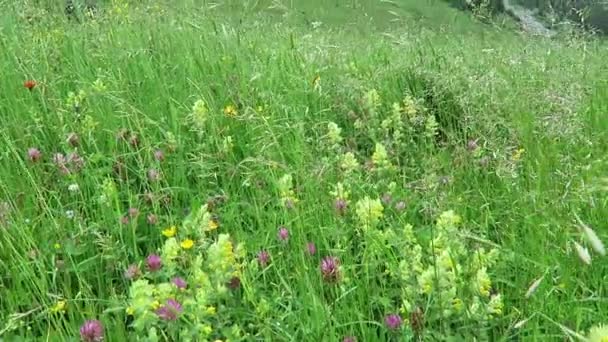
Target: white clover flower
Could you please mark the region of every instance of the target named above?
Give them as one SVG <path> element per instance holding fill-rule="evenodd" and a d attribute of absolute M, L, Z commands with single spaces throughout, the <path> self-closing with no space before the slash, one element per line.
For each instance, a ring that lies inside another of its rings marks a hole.
<path fill-rule="evenodd" d="M 78 184 L 74 183 L 68 186 L 68 191 L 74 193 L 79 192 L 80 189 Z"/>

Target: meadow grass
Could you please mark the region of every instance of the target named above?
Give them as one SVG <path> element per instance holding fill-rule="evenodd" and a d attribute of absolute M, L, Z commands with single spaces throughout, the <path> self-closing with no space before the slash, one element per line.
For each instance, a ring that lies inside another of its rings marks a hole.
<path fill-rule="evenodd" d="M 1 2 L 0 57 L 0 128 L 0 338 L 9 341 L 75 341 L 83 338 L 79 329 L 88 318 L 100 320 L 107 341 L 204 340 L 339 341 L 350 335 L 361 341 L 410 340 L 506 340 L 549 341 L 575 337 L 606 321 L 606 262 L 583 237 L 577 217 L 605 239 L 608 109 L 605 58 L 608 49 L 603 41 L 564 34 L 552 40 L 520 34 L 504 18 L 485 25 L 439 1 L 107 1 L 90 17 L 68 20 L 58 3 L 41 1 Z M 159 312 L 171 297 L 183 305 L 176 321 Z M 585 264 L 577 255 L 575 242 L 590 249 L 591 265 Z M 184 291 L 169 282 L 178 275 L 188 283 Z M 160 270 L 148 256 L 158 254 L 164 262 Z M 384 318 L 392 314 L 402 317 L 399 325 Z M 358 161 L 344 164 L 346 155 Z"/>

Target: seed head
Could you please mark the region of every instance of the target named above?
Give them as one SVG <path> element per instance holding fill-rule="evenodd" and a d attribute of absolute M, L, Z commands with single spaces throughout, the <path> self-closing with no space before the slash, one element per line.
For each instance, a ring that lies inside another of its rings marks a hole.
<path fill-rule="evenodd" d="M 148 224 L 152 225 L 156 225 L 158 221 L 158 219 L 156 215 L 151 213 L 147 215 L 147 220 Z"/>

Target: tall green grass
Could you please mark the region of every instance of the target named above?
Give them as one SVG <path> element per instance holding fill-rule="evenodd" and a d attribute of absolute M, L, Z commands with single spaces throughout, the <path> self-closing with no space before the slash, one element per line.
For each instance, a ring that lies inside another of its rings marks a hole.
<path fill-rule="evenodd" d="M 584 334 L 590 327 L 607 321 L 605 259 L 595 256 L 590 266 L 579 261 L 571 243 L 581 241 L 576 214 L 605 238 L 607 201 L 601 182 L 606 173 L 608 88 L 604 76 L 605 43 L 566 37 L 553 40 L 518 35 L 502 25 L 483 25 L 439 1 L 351 1 L 106 2 L 93 19 L 68 20 L 59 6 L 28 1 L 2 4 L 0 38 L 0 118 L 0 219 L 0 337 L 8 341 L 78 340 L 78 328 L 86 318 L 98 318 L 104 323 L 107 340 L 122 341 L 133 338 L 125 308 L 130 284 L 122 275 L 129 264 L 142 260 L 163 244 L 162 228 L 181 224 L 188 210 L 215 195 L 228 197 L 219 211 L 220 230 L 245 244 L 252 264 L 259 249 L 272 250 L 272 268 L 243 278 L 243 291 L 227 309 L 231 321 L 249 334 L 243 340 L 338 340 L 354 334 L 361 342 L 404 338 L 382 329 L 384 313 L 399 309 L 392 301 L 400 287 L 355 270 L 374 267 L 360 262 L 368 254 L 353 248 L 357 224 L 353 199 L 348 220 L 335 216 L 330 189 L 344 177 L 330 162 L 332 157 L 323 146 L 329 120 L 339 124 L 347 144 L 364 160 L 373 153 L 370 137 L 355 130 L 353 115 L 361 113 L 361 98 L 375 88 L 386 106 L 401 101 L 408 90 L 427 101 L 444 133 L 438 142 L 413 144 L 398 159 L 393 198 L 407 202 L 405 213 L 399 215 L 387 206 L 385 228 L 401 229 L 407 222 L 425 232 L 443 210 L 455 210 L 471 230 L 480 232 L 502 252 L 499 263 L 490 270 L 495 288 L 505 298 L 504 314 L 487 327 L 491 340 L 557 341 L 567 334 L 557 323 Z M 346 273 L 352 276 L 333 293 L 320 283 L 318 259 L 309 260 L 303 253 L 305 242 L 314 240 L 321 255 L 339 254 Z M 81 173 L 61 177 L 52 163 L 53 153 L 74 151 L 65 140 L 70 132 L 77 132 L 85 165 Z M 275 182 L 289 172 L 301 200 L 292 211 L 277 208 Z M 199 135 L 188 117 L 196 100 L 205 98 L 212 117 L 210 129 Z M 363 173 L 351 191 L 379 198 L 384 182 Z M 114 177 L 118 165 L 123 165 L 116 200 L 105 206 L 98 203 L 106 179 Z M 292 232 L 288 249 L 276 242 L 276 228 L 286 224 Z M 375 256 L 377 263 L 393 264 L 397 256 L 388 247 Z M 122 128 L 138 134 L 137 147 L 115 137 Z M 139 208 L 140 216 L 123 225 L 120 221 L 130 207 Z M 44 162 L 28 162 L 27 149 L 40 148 Z M 456 327 L 465 340 L 473 337 L 479 326 Z M 235 105 L 240 113 L 235 120 L 221 113 L 226 105 Z M 524 297 L 531 283 L 543 275 L 543 282 L 530 298 Z M 160 169 L 162 180 L 156 183 L 146 179 L 149 168 Z M 168 156 L 162 164 L 154 160 L 153 151 L 160 147 Z M 64 314 L 51 312 L 62 298 L 68 303 Z M 479 155 L 467 151 L 468 140 L 477 140 Z M 157 227 L 145 222 L 148 212 L 160 217 Z M 22 86 L 25 80 L 35 79 L 38 85 L 30 92 Z M 87 94 L 75 110 L 74 97 L 82 90 Z M 228 135 L 235 146 L 228 154 L 223 147 Z M 431 326 L 422 335 L 432 339 L 438 328 Z M 156 199 L 147 205 L 144 193 L 153 193 Z M 78 184 L 80 192 L 68 192 L 69 184 Z M 320 89 L 312 86 L 316 76 L 320 76 Z M 260 315 L 262 298 L 268 308 Z"/>

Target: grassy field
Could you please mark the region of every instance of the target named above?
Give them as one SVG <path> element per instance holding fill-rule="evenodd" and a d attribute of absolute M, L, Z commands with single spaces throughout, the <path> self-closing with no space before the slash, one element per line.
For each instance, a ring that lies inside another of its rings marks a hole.
<path fill-rule="evenodd" d="M 524 35 L 504 17 L 484 24 L 438 0 L 144 1 L 113 0 L 100 4 L 92 16 L 78 10 L 70 20 L 56 1 L 0 1 L 0 340 L 7 341 L 269 341 L 522 341 L 607 340 L 607 265 L 601 240 L 608 236 L 608 158 L 608 92 L 605 42 L 569 33 L 550 39 Z"/>

